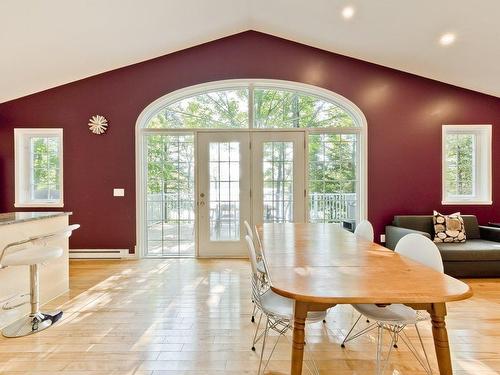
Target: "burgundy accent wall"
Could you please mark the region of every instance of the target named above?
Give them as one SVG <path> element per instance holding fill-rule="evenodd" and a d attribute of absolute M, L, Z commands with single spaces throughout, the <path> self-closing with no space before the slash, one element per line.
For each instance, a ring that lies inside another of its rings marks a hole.
<path fill-rule="evenodd" d="M 71 248 L 129 248 L 132 252 L 135 244 L 135 124 L 140 112 L 155 99 L 180 88 L 210 81 L 240 78 L 263 78 L 289 80 L 311 84 L 339 93 L 354 102 L 365 114 L 368 124 L 368 217 L 374 224 L 377 238 L 395 214 L 430 214 L 434 208 L 446 212 L 459 211 L 477 215 L 481 223 L 500 219 L 500 175 L 497 171 L 500 154 L 500 99 L 310 47 L 253 31 L 249 31 L 158 58 L 95 76 L 5 103 L 0 104 L 0 212 L 14 211 L 14 164 L 13 131 L 14 127 L 64 127 L 64 210 L 74 212 L 71 221 L 82 225 L 71 239 Z M 441 206 L 441 124 L 493 124 L 493 206 Z M 87 126 L 88 119 L 95 114 L 105 115 L 110 123 L 108 132 L 102 136 L 91 135 Z M 125 188 L 125 198 L 114 198 L 112 194 L 113 187 Z"/>

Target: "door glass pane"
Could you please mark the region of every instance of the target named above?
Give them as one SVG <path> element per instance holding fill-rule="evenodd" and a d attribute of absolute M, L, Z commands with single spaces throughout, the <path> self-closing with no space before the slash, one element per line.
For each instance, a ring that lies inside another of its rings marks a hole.
<path fill-rule="evenodd" d="M 309 216 L 311 222 L 339 222 L 345 220 L 356 220 L 357 188 L 357 169 L 356 164 L 357 136 L 353 134 L 315 134 L 309 136 Z"/>
<path fill-rule="evenodd" d="M 276 223 L 293 221 L 293 142 L 263 142 L 263 222 L 272 222 Z"/>
<path fill-rule="evenodd" d="M 210 215 L 209 219 L 210 235 L 210 241 L 240 241 L 240 188 L 239 184 L 240 172 L 240 146 L 239 142 L 211 142 L 209 145 L 209 178 L 210 182 L 209 203 Z"/>
<path fill-rule="evenodd" d="M 147 256 L 191 256 L 195 254 L 194 231 L 194 150 L 193 135 L 147 135 L 147 200 L 146 204 L 147 236 Z"/>

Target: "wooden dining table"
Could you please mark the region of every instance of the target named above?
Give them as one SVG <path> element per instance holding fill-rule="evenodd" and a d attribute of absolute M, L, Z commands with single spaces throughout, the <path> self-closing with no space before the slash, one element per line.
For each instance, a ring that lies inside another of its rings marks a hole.
<path fill-rule="evenodd" d="M 273 291 L 281 295 L 295 300 L 295 305 L 291 362 L 291 375 L 302 375 L 306 316 L 309 311 L 323 311 L 338 304 L 404 304 L 419 310 L 426 310 L 431 316 L 433 338 L 439 369 L 441 375 L 452 375 L 452 369 L 449 342 L 445 323 L 446 303 L 467 299 L 473 295 L 469 286 L 463 282 L 425 266 L 375 243 L 356 238 L 353 234 L 335 224 L 284 223 L 286 224 L 263 224 L 256 227 L 262 242 L 265 263 L 268 269 L 270 286 Z"/>

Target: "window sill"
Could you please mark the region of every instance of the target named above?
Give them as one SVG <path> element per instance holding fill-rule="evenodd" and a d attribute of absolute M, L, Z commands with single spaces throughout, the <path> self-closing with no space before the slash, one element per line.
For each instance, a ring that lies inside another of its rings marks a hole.
<path fill-rule="evenodd" d="M 493 203 L 491 200 L 489 201 L 442 201 L 441 204 L 444 205 L 492 205 Z"/>
<path fill-rule="evenodd" d="M 14 206 L 16 208 L 63 208 L 65 203 L 61 202 L 56 202 L 54 203 L 15 203 Z"/>

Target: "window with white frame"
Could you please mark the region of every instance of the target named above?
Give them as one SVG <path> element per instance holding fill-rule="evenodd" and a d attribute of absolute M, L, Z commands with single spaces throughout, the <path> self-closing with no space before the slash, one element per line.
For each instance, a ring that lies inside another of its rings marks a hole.
<path fill-rule="evenodd" d="M 442 134 L 443 169 L 443 204 L 492 204 L 491 195 L 491 125 L 443 125 Z"/>
<path fill-rule="evenodd" d="M 63 145 L 62 141 L 63 133 L 63 129 L 49 128 L 19 128 L 14 130 L 15 152 L 15 207 L 63 207 L 63 159 Z"/>

